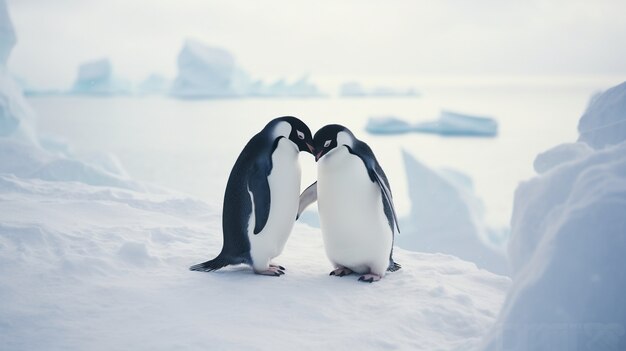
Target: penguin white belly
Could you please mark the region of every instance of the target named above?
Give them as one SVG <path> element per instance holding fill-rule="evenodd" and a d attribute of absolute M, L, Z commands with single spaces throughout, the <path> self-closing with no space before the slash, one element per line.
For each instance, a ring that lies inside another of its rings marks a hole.
<path fill-rule="evenodd" d="M 350 154 L 346 147 L 341 147 L 329 153 L 318 162 L 318 182 L 317 186 L 320 221 L 327 256 L 333 264 L 344 266 L 358 273 L 372 273 L 383 276 L 388 268 L 392 242 L 392 232 L 385 215 L 381 191 L 378 185 L 370 179 L 363 161 L 358 156 Z"/>
<path fill-rule="evenodd" d="M 250 242 L 250 252 L 255 270 L 266 270 L 271 259 L 277 256 L 281 253 L 294 225 L 298 207 L 299 196 L 301 181 L 301 171 L 298 159 L 298 148 L 286 138 L 281 138 L 272 155 L 272 170 L 268 177 L 271 201 L 269 216 L 265 226 L 262 231 L 257 234 L 253 233 L 255 221 L 253 208 L 248 227 L 248 235 Z"/>

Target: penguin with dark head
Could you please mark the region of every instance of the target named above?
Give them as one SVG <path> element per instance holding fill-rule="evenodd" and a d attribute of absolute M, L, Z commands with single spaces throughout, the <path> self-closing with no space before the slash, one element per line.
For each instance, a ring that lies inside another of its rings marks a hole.
<path fill-rule="evenodd" d="M 322 127 L 314 136 L 315 157 L 318 164 L 318 181 L 305 190 L 300 197 L 299 214 L 310 204 L 317 201 L 322 232 L 327 256 L 336 268 L 330 275 L 341 276 L 355 272 L 362 274 L 359 281 L 370 282 L 380 280 L 386 272 L 399 270 L 401 266 L 393 260 L 393 241 L 395 233 L 399 231 L 398 223 L 388 179 L 370 147 L 365 143 L 357 139 L 349 129 L 340 125 L 333 124 Z"/>
<path fill-rule="evenodd" d="M 223 230 L 223 247 L 217 258 L 189 267 L 195 271 L 213 271 L 228 265 L 245 264 L 252 266 L 255 273 L 264 275 L 279 276 L 284 274 L 284 268 L 270 261 L 281 253 L 294 224 L 298 208 L 298 199 L 301 173 L 298 158 L 299 151 L 313 153 L 313 142 L 311 132 L 305 123 L 295 117 L 287 116 L 273 119 L 246 144 L 232 168 L 225 191 L 222 220 Z"/>

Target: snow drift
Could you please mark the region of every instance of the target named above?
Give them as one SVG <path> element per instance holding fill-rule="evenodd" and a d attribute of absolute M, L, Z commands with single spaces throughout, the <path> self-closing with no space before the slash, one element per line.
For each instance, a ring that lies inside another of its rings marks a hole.
<path fill-rule="evenodd" d="M 509 251 L 514 281 L 498 320 L 497 326 L 486 340 L 485 350 L 555 350 L 559 349 L 620 350 L 626 348 L 626 307 L 623 296 L 626 285 L 626 275 L 622 269 L 626 264 L 626 148 L 626 129 L 617 128 L 617 115 L 626 116 L 626 84 L 621 84 L 594 98 L 578 125 L 583 127 L 579 140 L 588 142 L 591 148 L 577 143 L 562 145 L 554 149 L 549 166 L 543 174 L 520 185 L 516 191 Z"/>
<path fill-rule="evenodd" d="M 503 247 L 504 237 L 503 230 L 499 231 L 486 226 L 484 218 L 484 207 L 482 202 L 474 193 L 471 179 L 463 174 L 452 171 L 436 171 L 419 162 L 404 150 L 403 155 L 407 176 L 411 209 L 409 216 L 402 220 L 402 233 L 396 236 L 396 244 L 400 247 L 414 251 L 450 254 L 474 263 L 479 267 L 500 274 L 508 274 L 508 266 Z"/>

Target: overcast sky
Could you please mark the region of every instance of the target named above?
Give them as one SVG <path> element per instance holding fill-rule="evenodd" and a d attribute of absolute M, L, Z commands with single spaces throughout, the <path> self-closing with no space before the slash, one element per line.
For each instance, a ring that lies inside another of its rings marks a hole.
<path fill-rule="evenodd" d="M 235 1 L 171 0 L 8 0 L 9 8 L 17 32 L 18 42 L 9 60 L 9 69 L 35 86 L 66 87 L 74 80 L 78 63 L 103 57 L 111 58 L 116 74 L 138 81 L 154 71 L 172 77 L 176 75 L 176 57 L 185 38 L 189 37 L 230 50 L 243 68 L 257 76 L 276 76 L 301 74 L 358 76 L 369 75 L 626 75 L 626 0 L 591 0 L 523 1 L 491 0 L 395 1 L 337 0 L 328 1 L 266 0 Z"/>

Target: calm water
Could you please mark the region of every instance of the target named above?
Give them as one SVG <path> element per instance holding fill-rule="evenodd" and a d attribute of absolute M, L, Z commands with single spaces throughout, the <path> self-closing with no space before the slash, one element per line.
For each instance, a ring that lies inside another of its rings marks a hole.
<path fill-rule="evenodd" d="M 245 99 L 185 101 L 161 97 L 119 97 L 107 98 L 62 96 L 29 98 L 39 116 L 38 125 L 40 133 L 59 136 L 69 142 L 77 154 L 108 152 L 116 154 L 133 178 L 173 188 L 221 205 L 225 184 L 232 165 L 244 144 L 274 116 L 297 115 L 310 126 L 313 132 L 327 123 L 343 123 L 372 147 L 391 181 L 399 212 L 407 213 L 411 205 L 406 195 L 406 178 L 400 150 L 405 149 L 421 161 L 433 167 L 442 167 L 460 170 L 473 178 L 476 192 L 486 203 L 488 223 L 501 227 L 508 224 L 512 208 L 514 190 L 519 182 L 534 175 L 532 163 L 536 154 L 559 143 L 577 140 L 577 122 L 592 94 L 611 85 L 598 83 L 570 85 L 467 86 L 455 88 L 434 87 L 423 90 L 420 98 L 358 98 L 280 99 Z M 473 114 L 493 116 L 500 122 L 500 135 L 493 139 L 467 138 L 452 138 L 415 134 L 396 136 L 374 136 L 366 134 L 363 128 L 370 115 L 393 115 L 412 121 L 434 119 L 441 108 Z M 315 179 L 315 165 L 312 155 L 301 154 L 304 175 L 303 188 Z"/>

